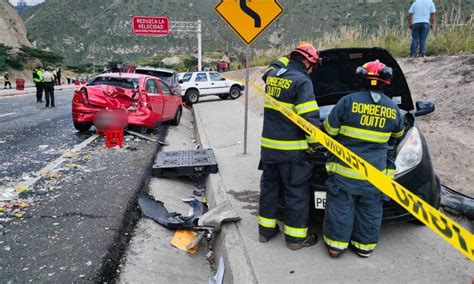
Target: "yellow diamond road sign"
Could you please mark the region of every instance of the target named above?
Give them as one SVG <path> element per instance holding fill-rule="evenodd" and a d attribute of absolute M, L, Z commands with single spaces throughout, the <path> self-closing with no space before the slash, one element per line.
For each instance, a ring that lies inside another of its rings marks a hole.
<path fill-rule="evenodd" d="M 243 40 L 246 44 L 250 44 L 270 25 L 282 14 L 283 10 L 282 6 L 275 0 L 222 0 L 216 5 L 215 9 L 217 12 L 226 22 Z"/>

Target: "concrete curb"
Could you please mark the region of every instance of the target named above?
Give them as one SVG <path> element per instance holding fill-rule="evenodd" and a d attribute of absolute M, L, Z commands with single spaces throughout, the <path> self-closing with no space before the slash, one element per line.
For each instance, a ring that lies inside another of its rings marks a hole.
<path fill-rule="evenodd" d="M 215 255 L 216 263 L 222 255 L 225 263 L 225 268 L 224 283 L 258 283 L 249 255 L 243 241 L 239 228 L 239 223 L 228 223 L 223 226 L 221 232 L 216 236 L 215 245 Z M 207 189 L 206 194 L 210 209 L 221 203 L 229 199 L 225 184 L 220 173 L 215 174 L 210 174 L 206 182 Z M 200 118 L 198 108 L 193 107 L 193 111 L 196 128 L 195 133 L 197 139 L 204 148 L 212 148 L 211 144 L 207 136 L 202 122 Z"/>

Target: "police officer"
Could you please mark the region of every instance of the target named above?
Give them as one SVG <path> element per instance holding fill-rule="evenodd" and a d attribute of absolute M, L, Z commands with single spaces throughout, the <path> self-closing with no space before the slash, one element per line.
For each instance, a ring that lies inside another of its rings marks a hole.
<path fill-rule="evenodd" d="M 51 68 L 47 67 L 46 66 L 45 71 L 42 75 L 45 94 L 46 103 L 45 107 L 49 107 L 51 103 L 51 107 L 55 107 L 54 88 L 55 83 L 55 79 L 54 75 L 51 71 Z"/>
<path fill-rule="evenodd" d="M 326 132 L 343 145 L 380 170 L 393 177 L 394 169 L 390 170 L 387 162 L 388 142 L 402 137 L 404 132 L 404 125 L 398 106 L 382 92 L 383 86 L 389 85 L 393 75 L 393 70 L 377 60 L 365 64 L 357 69 L 356 74 L 362 79 L 362 89 L 340 99 L 323 124 Z M 325 215 L 323 225 L 323 237 L 331 257 L 338 257 L 348 246 L 361 257 L 368 257 L 376 247 L 378 241 L 382 218 L 383 194 L 344 162 L 333 156 L 327 161 L 326 168 L 329 174 L 326 184 L 328 190 L 327 195 Z"/>
<path fill-rule="evenodd" d="M 43 102 L 42 98 L 43 94 L 43 87 L 44 89 L 43 82 L 43 77 L 42 79 L 43 72 L 41 68 L 42 67 L 38 67 L 34 69 L 33 74 L 33 80 L 35 84 L 36 90 L 37 103 L 38 102 Z"/>
<path fill-rule="evenodd" d="M 307 139 L 305 132 L 275 109 L 267 101 L 265 102 L 263 131 L 261 141 L 261 156 L 260 169 L 262 170 L 260 199 L 259 204 L 259 241 L 263 243 L 267 242 L 280 231 L 277 222 L 278 200 L 279 191 L 282 187 L 284 198 L 284 228 L 285 238 L 288 248 L 295 250 L 311 246 L 317 243 L 316 235 L 308 234 L 309 192 L 309 180 L 312 174 L 312 165 L 303 159 L 305 152 L 309 147 L 308 142 L 316 142 L 311 139 Z M 297 113 L 315 125 L 319 125 L 319 108 L 315 99 L 312 83 L 309 76 L 312 70 L 318 63 L 319 56 L 316 49 L 310 43 L 300 43 L 290 54 L 288 67 L 271 70 L 264 76 L 266 81 L 266 93 L 284 105 L 291 108 Z"/>

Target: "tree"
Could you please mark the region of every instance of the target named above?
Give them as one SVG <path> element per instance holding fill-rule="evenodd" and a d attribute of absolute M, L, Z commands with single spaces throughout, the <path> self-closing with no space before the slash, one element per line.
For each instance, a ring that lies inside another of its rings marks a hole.
<path fill-rule="evenodd" d="M 64 60 L 64 56 L 61 54 L 53 52 L 38 49 L 22 45 L 20 48 L 20 53 L 19 51 L 18 56 L 22 56 L 25 60 L 30 59 L 37 59 L 42 62 L 43 65 L 55 65 L 60 64 Z"/>

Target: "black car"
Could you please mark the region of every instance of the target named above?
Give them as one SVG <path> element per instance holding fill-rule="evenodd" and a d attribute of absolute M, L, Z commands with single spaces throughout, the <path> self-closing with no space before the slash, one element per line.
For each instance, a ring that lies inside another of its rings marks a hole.
<path fill-rule="evenodd" d="M 143 74 L 160 78 L 161 79 L 167 83 L 172 89 L 172 91 L 175 95 L 182 96 L 181 91 L 180 85 L 180 80 L 178 79 L 178 75 L 176 70 L 163 68 L 145 67 L 137 67 L 134 72 L 134 73 Z"/>
<path fill-rule="evenodd" d="M 332 49 L 321 51 L 322 66 L 313 72 L 312 77 L 316 99 L 320 107 L 321 121 L 325 119 L 339 99 L 346 95 L 359 90 L 360 82 L 355 75 L 356 68 L 370 61 L 379 60 L 386 65 L 393 68 L 394 74 L 391 84 L 384 89 L 384 93 L 397 103 L 401 110 L 405 125 L 405 134 L 397 146 L 389 145 L 389 150 L 395 158 L 397 169 L 395 180 L 399 183 L 416 194 L 435 208 L 439 208 L 440 200 L 440 181 L 433 168 L 426 141 L 416 124 L 416 117 L 433 112 L 435 108 L 433 103 L 428 101 L 417 101 L 415 108 L 407 82 L 401 68 L 387 50 L 379 48 L 348 48 L 344 49 Z M 322 214 L 325 203 L 325 182 L 328 177 L 325 167 L 325 163 L 330 153 L 324 148 L 309 157 L 315 166 L 311 182 L 312 192 L 312 215 L 320 219 Z M 384 222 L 406 221 L 416 219 L 392 200 L 385 202 L 383 218 Z"/>

